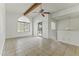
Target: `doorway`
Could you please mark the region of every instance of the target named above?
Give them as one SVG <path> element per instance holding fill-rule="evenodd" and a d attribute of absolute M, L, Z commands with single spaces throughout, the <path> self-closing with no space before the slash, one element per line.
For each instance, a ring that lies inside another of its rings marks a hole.
<path fill-rule="evenodd" d="M 42 35 L 42 22 L 39 22 L 38 25 L 38 30 L 37 35 L 41 37 Z"/>

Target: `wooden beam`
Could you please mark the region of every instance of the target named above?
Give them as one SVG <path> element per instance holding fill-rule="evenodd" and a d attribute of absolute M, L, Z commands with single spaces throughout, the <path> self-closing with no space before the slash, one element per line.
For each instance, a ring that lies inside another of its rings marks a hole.
<path fill-rule="evenodd" d="M 32 11 L 40 5 L 42 4 L 40 3 L 34 3 L 28 10 L 24 12 L 24 15 L 26 15 Z"/>

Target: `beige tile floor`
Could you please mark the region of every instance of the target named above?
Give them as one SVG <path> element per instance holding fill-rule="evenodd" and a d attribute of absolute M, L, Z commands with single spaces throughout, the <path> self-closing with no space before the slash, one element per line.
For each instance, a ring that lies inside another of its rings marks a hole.
<path fill-rule="evenodd" d="M 50 39 L 44 39 L 40 37 L 31 37 L 25 38 L 27 37 L 23 38 L 11 39 L 6 39 L 4 46 L 3 52 L 3 56 L 79 56 L 79 47 L 78 46 L 74 46 L 69 44 L 63 43 Z"/>

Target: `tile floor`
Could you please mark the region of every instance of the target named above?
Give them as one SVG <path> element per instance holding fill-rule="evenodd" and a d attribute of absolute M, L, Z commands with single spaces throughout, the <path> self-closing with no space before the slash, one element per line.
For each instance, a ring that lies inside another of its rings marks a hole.
<path fill-rule="evenodd" d="M 79 56 L 79 47 L 68 44 L 63 43 L 50 39 L 44 39 L 40 37 L 24 37 L 24 38 L 10 39 L 6 39 L 4 46 L 3 52 L 3 56 Z"/>

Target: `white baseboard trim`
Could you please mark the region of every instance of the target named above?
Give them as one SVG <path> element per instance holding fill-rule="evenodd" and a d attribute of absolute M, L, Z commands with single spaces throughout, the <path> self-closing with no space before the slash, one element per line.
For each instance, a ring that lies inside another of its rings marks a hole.
<path fill-rule="evenodd" d="M 8 39 L 17 39 L 27 37 L 34 37 L 31 35 L 29 36 L 23 36 L 17 37 L 5 38 Z"/>
<path fill-rule="evenodd" d="M 79 48 L 79 44 L 75 43 L 67 42 L 68 41 L 57 40 L 60 42 L 68 44 L 75 46 L 78 46 Z"/>

